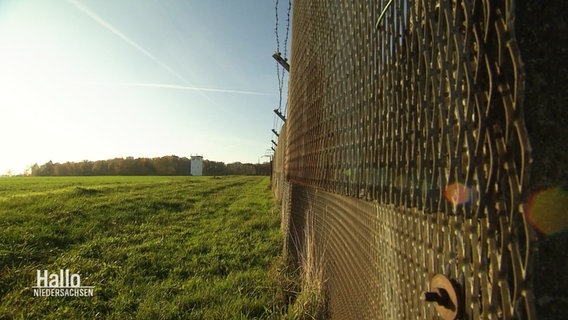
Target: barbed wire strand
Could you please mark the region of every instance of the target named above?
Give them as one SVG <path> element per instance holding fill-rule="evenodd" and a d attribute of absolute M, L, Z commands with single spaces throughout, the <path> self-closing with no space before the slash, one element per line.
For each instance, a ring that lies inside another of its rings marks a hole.
<path fill-rule="evenodd" d="M 292 4 L 290 0 L 288 2 L 287 14 L 286 27 L 286 31 L 284 45 L 284 58 L 287 58 L 288 47 L 288 43 L 290 31 L 291 21 L 290 17 Z M 286 100 L 284 113 L 282 114 L 286 114 L 288 105 L 288 100 L 286 94 Z M 282 87 L 284 83 L 284 80 L 282 80 Z"/>
<path fill-rule="evenodd" d="M 279 28 L 279 9 L 278 11 L 279 1 L 275 0 L 275 26 L 274 31 L 276 43 L 276 48 L 275 52 L 280 52 Z M 278 62 L 274 62 L 276 63 L 276 68 L 277 76 L 279 91 L 279 102 L 277 108 L 279 110 L 281 110 L 282 92 L 281 79 L 280 68 Z M 278 121 L 279 119 L 275 113 L 273 116 L 273 130 L 277 130 L 278 126 Z M 269 141 L 272 140 L 273 133 L 271 131 Z"/>
<path fill-rule="evenodd" d="M 277 107 L 281 113 L 282 99 L 283 83 L 284 71 L 281 72 L 281 66 L 276 62 L 277 77 L 278 81 L 279 93 L 279 103 Z M 279 28 L 279 1 L 277 0 L 275 2 L 275 25 L 276 47 L 276 52 L 280 53 L 280 49 Z"/>
<path fill-rule="evenodd" d="M 282 105 L 284 93 L 284 82 L 286 77 L 286 73 L 284 71 L 284 67 L 277 62 L 276 63 L 277 76 L 278 82 L 279 96 L 279 100 L 277 110 L 281 113 L 285 115 L 287 111 L 288 105 L 288 100 L 286 96 L 284 112 L 282 110 Z M 288 4 L 286 12 L 286 24 L 283 53 L 283 58 L 287 59 L 286 58 L 288 51 L 288 45 L 290 30 L 291 21 L 290 17 L 291 13 L 291 7 L 292 5 L 291 0 L 288 0 Z M 276 43 L 276 52 L 281 53 L 280 49 L 279 12 L 279 0 L 275 0 L 275 26 L 274 30 Z M 275 113 L 274 118 L 273 129 L 277 131 L 279 122 L 282 121 L 279 116 L 278 118 Z"/>

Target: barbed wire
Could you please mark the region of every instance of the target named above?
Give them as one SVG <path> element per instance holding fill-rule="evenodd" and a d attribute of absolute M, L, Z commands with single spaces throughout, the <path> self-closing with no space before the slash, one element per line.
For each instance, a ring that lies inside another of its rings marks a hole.
<path fill-rule="evenodd" d="M 288 99 L 286 98 L 285 106 L 283 111 L 282 109 L 284 97 L 284 85 L 286 74 L 283 67 L 276 61 L 276 70 L 278 83 L 279 97 L 278 104 L 276 108 L 281 114 L 286 114 L 288 106 Z M 276 48 L 275 52 L 281 53 L 280 29 L 280 19 L 279 0 L 275 0 L 275 26 L 274 30 L 276 43 Z M 286 58 L 288 51 L 288 45 L 290 30 L 291 21 L 290 17 L 291 11 L 291 0 L 288 0 L 288 6 L 286 12 L 286 28 L 283 46 L 283 58 L 287 59 Z M 274 117 L 273 130 L 279 130 L 278 125 L 281 120 L 275 113 Z"/>
<path fill-rule="evenodd" d="M 276 67 L 278 83 L 279 93 L 279 102 L 277 107 L 280 112 L 281 110 L 282 101 L 283 81 L 283 76 L 284 74 L 283 69 L 281 73 L 281 66 L 277 63 L 276 62 Z M 275 25 L 276 47 L 276 52 L 280 52 L 279 28 L 279 1 L 277 0 L 275 2 Z"/>
<path fill-rule="evenodd" d="M 288 43 L 289 38 L 291 21 L 290 20 L 291 7 L 292 5 L 291 0 L 289 0 L 288 3 L 287 13 L 286 26 L 286 31 L 284 43 L 284 58 L 287 59 Z M 284 114 L 286 114 L 288 105 L 288 99 L 286 99 L 285 109 L 283 113 Z M 282 79 L 281 85 L 283 88 L 284 80 L 284 79 Z M 283 67 L 282 70 L 283 72 Z"/>
<path fill-rule="evenodd" d="M 289 0 L 288 3 L 287 14 L 286 27 L 286 31 L 284 45 L 284 57 L 286 58 L 287 56 L 287 52 L 289 36 L 290 26 L 290 21 L 291 5 L 291 0 Z"/>
<path fill-rule="evenodd" d="M 276 46 L 276 50 L 278 53 L 280 48 L 279 35 L 278 29 L 279 25 L 279 9 L 278 11 L 279 1 L 277 0 L 275 2 L 275 30 Z"/>
<path fill-rule="evenodd" d="M 277 73 L 279 92 L 279 99 L 278 110 L 282 113 L 282 108 L 283 92 L 285 77 L 284 67 L 283 67 L 276 63 Z M 291 5 L 291 0 L 288 0 L 288 6 L 286 12 L 286 27 L 284 43 L 283 53 L 283 57 L 285 60 L 288 52 L 288 44 L 290 29 L 290 21 Z M 276 48 L 276 52 L 281 53 L 280 43 L 279 18 L 279 1 L 277 0 L 275 2 L 275 28 Z"/>

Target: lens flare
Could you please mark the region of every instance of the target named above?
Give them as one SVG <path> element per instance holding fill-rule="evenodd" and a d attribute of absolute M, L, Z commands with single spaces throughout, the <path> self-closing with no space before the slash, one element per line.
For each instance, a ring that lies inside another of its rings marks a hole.
<path fill-rule="evenodd" d="M 465 204 L 470 202 L 472 198 L 472 192 L 470 188 L 466 185 L 458 182 L 447 185 L 444 191 L 444 195 L 447 201 L 455 205 Z"/>
<path fill-rule="evenodd" d="M 560 187 L 556 187 L 543 190 L 533 193 L 530 197 L 526 207 L 526 216 L 528 221 L 539 231 L 546 235 L 551 235 L 565 231 L 568 227 L 568 191 Z"/>

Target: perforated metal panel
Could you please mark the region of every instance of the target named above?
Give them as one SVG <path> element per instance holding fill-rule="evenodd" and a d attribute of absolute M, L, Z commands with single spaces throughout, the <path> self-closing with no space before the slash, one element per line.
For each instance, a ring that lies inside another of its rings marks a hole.
<path fill-rule="evenodd" d="M 434 309 L 419 299 L 433 275 L 442 273 L 457 281 L 462 289 L 464 318 L 534 318 L 534 303 L 530 283 L 533 232 L 525 220 L 521 198 L 529 168 L 531 150 L 522 113 L 524 82 L 523 68 L 514 32 L 514 1 L 348 1 L 296 0 L 293 4 L 292 48 L 288 114 L 285 134 L 280 135 L 277 157 L 285 156 L 275 167 L 282 180 L 277 194 L 286 194 L 285 211 L 286 224 L 296 239 L 291 249 L 303 252 L 306 221 L 312 221 L 317 252 L 324 255 L 332 318 L 418 319 L 437 317 Z"/>

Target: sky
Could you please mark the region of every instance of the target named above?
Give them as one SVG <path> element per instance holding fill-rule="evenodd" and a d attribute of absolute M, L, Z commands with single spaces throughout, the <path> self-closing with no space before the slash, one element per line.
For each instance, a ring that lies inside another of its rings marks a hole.
<path fill-rule="evenodd" d="M 0 175 L 9 172 L 19 174 L 35 163 L 112 159 L 116 157 L 146 157 L 203 155 L 205 159 L 227 162 L 265 162 L 274 138 L 271 129 L 279 130 L 281 123 L 272 110 L 286 103 L 286 85 L 283 89 L 284 101 L 280 102 L 277 65 L 271 54 L 277 50 L 275 1 L 261 0 L 166 0 L 0 0 Z M 288 1 L 279 1 L 279 50 L 284 52 Z"/>

